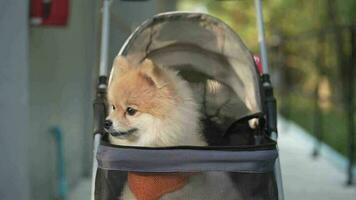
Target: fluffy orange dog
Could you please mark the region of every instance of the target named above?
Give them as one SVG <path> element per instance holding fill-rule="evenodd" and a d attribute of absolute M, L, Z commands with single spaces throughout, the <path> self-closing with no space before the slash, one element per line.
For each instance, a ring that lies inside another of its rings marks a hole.
<path fill-rule="evenodd" d="M 109 115 L 105 124 L 106 128 L 110 134 L 109 139 L 111 143 L 121 145 L 135 146 L 158 147 L 187 145 L 198 146 L 203 146 L 208 145 L 201 134 L 199 110 L 188 83 L 179 77 L 176 72 L 158 67 L 151 60 L 146 59 L 141 63 L 137 65 L 130 64 L 126 58 L 122 56 L 118 56 L 115 60 L 113 66 L 113 71 L 110 80 L 108 90 L 108 100 L 110 107 Z M 160 176 L 147 176 L 140 174 L 129 173 L 129 180 L 125 187 L 121 197 L 122 200 L 181 200 L 186 199 L 203 200 L 221 200 L 219 199 L 234 200 L 239 199 L 230 179 L 225 173 L 219 172 L 209 172 L 196 174 L 190 176 L 178 175 Z"/>

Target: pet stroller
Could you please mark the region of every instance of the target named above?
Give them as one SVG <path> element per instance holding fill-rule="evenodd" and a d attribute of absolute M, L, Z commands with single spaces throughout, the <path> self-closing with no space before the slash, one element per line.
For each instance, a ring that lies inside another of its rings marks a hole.
<path fill-rule="evenodd" d="M 159 148 L 119 146 L 108 143 L 107 134 L 102 127 L 106 114 L 105 96 L 107 83 L 110 84 L 110 77 L 107 81 L 105 69 L 101 68 L 94 109 L 95 117 L 94 153 L 92 192 L 92 200 L 109 200 L 120 199 L 124 185 L 127 181 L 128 173 L 133 172 L 162 174 L 179 173 L 188 174 L 212 172 L 222 172 L 228 174 L 232 181 L 240 199 L 283 199 L 283 192 L 281 180 L 276 139 L 276 108 L 271 86 L 266 69 L 266 55 L 263 38 L 263 28 L 260 2 L 256 0 L 261 43 L 261 52 L 264 70 L 262 76 L 258 71 L 252 55 L 237 35 L 224 23 L 218 19 L 206 14 L 185 12 L 170 12 L 157 15 L 147 20 L 134 31 L 126 41 L 118 54 L 126 56 L 131 62 L 139 62 L 146 58 L 150 58 L 159 65 L 177 70 L 182 78 L 188 81 L 201 108 L 203 132 L 209 146 L 205 147 L 187 146 L 165 147 Z M 101 60 L 101 66 L 106 67 L 106 57 L 108 25 L 108 15 L 109 1 L 104 0 Z M 217 187 L 223 183 L 216 182 Z M 209 199 L 204 196 L 200 199 Z M 141 200 L 146 198 L 137 198 Z"/>

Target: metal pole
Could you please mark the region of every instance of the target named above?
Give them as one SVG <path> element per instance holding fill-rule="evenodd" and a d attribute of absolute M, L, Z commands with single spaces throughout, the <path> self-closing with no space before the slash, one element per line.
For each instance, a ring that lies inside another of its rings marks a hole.
<path fill-rule="evenodd" d="M 96 158 L 97 150 L 100 143 L 100 142 L 102 135 L 100 134 L 95 134 L 94 138 L 93 153 L 93 161 L 92 172 L 91 189 L 91 200 L 95 200 L 95 189 L 96 175 L 98 167 L 98 164 Z"/>
<path fill-rule="evenodd" d="M 349 136 L 348 137 L 349 142 L 348 147 L 348 151 L 349 161 L 347 171 L 348 176 L 347 181 L 347 185 L 352 185 L 353 183 L 353 176 L 354 178 L 353 169 L 355 153 L 355 133 L 354 120 L 355 122 L 354 115 L 354 107 L 355 109 L 354 102 L 354 78 L 356 62 L 356 32 L 355 28 L 351 27 L 350 29 L 351 35 L 351 53 L 349 65 L 350 65 L 348 75 L 348 84 L 347 105 L 348 109 L 347 113 L 348 117 L 348 132 Z"/>
<path fill-rule="evenodd" d="M 320 100 L 319 93 L 320 83 L 320 79 L 319 77 L 317 85 L 314 92 L 314 117 L 313 121 L 314 125 L 314 134 L 316 137 L 316 138 L 313 150 L 312 156 L 315 158 L 319 156 L 322 142 L 322 133 L 323 129 L 322 124 L 322 115 L 320 105 L 319 106 Z"/>
<path fill-rule="evenodd" d="M 320 153 L 323 137 L 323 112 L 321 107 L 321 103 L 325 102 L 325 97 L 321 96 L 320 96 L 319 92 L 320 88 L 320 83 L 325 75 L 325 70 L 323 69 L 326 65 L 325 54 L 325 35 L 321 33 L 320 34 L 318 40 L 318 54 L 316 60 L 316 65 L 318 72 L 317 84 L 314 93 L 315 97 L 314 95 L 315 100 L 314 103 L 315 108 L 314 111 L 314 133 L 316 137 L 316 139 L 313 152 L 313 157 L 316 158 Z"/>
<path fill-rule="evenodd" d="M 256 14 L 257 20 L 258 36 L 258 40 L 260 48 L 260 52 L 262 61 L 262 64 L 263 74 L 268 74 L 269 70 L 268 69 L 268 64 L 267 51 L 265 41 L 264 24 L 263 20 L 262 5 L 261 0 L 255 0 Z"/>
<path fill-rule="evenodd" d="M 264 77 L 266 79 L 263 84 L 269 84 L 272 90 L 272 86 L 270 85 L 268 65 L 267 50 L 265 41 L 264 26 L 262 10 L 262 5 L 261 0 L 255 0 L 256 14 L 257 22 L 258 36 L 258 40 L 260 48 L 260 52 L 262 61 L 262 67 L 263 73 L 262 78 Z M 268 105 L 267 106 L 267 117 L 269 118 L 273 118 L 272 120 L 268 120 L 269 126 L 273 126 L 271 128 L 271 138 L 277 140 L 276 123 L 275 119 L 276 115 L 275 110 L 276 109 L 275 100 L 273 96 L 273 92 L 271 91 L 270 97 L 274 99 L 273 100 L 272 104 Z M 284 200 L 284 195 L 282 179 L 280 163 L 279 158 L 277 158 L 275 165 L 274 173 L 276 180 L 278 192 L 278 199 L 280 200 Z"/>
<path fill-rule="evenodd" d="M 91 194 L 91 200 L 95 200 L 95 188 L 96 178 L 98 167 L 98 165 L 96 157 L 98 149 L 102 136 L 104 133 L 103 123 L 105 119 L 107 113 L 106 112 L 105 98 L 106 94 L 106 87 L 102 87 L 102 86 L 106 86 L 105 81 L 107 80 L 102 77 L 100 77 L 97 89 L 97 95 L 94 101 L 93 107 L 94 109 L 94 132 L 93 153 L 93 157 L 92 161 L 93 163 L 92 167 Z"/>
<path fill-rule="evenodd" d="M 102 15 L 102 24 L 101 39 L 100 56 L 99 75 L 100 76 L 107 76 L 108 60 L 108 53 L 109 41 L 110 21 L 110 8 L 112 0 L 103 0 Z"/>
<path fill-rule="evenodd" d="M 102 15 L 101 38 L 100 54 L 99 77 L 99 81 L 97 89 L 97 95 L 96 99 L 94 103 L 94 121 L 95 125 L 94 129 L 93 156 L 92 174 L 91 187 L 91 200 L 95 200 L 95 187 L 96 177 L 98 165 L 96 158 L 97 151 L 102 137 L 102 133 L 101 131 L 102 127 L 102 122 L 105 117 L 105 104 L 104 99 L 106 88 L 106 78 L 108 74 L 108 49 L 109 45 L 110 17 L 110 8 L 112 0 L 103 0 L 102 11 Z"/>
<path fill-rule="evenodd" d="M 55 137 L 57 148 L 57 173 L 58 179 L 57 192 L 57 199 L 59 200 L 65 200 L 68 192 L 68 185 L 65 173 L 65 163 L 64 154 L 63 139 L 63 135 L 61 129 L 58 127 L 56 126 L 51 129 L 51 131 Z"/>
<path fill-rule="evenodd" d="M 274 173 L 276 180 L 277 187 L 278 191 L 278 200 L 284 200 L 284 191 L 282 177 L 280 161 L 279 157 L 278 159 L 277 157 L 274 168 Z"/>

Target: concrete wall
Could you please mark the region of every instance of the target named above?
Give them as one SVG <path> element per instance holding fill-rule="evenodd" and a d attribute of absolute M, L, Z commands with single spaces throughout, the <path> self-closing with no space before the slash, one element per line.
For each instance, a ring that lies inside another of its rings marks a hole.
<path fill-rule="evenodd" d="M 45 200 L 54 199 L 57 185 L 57 166 L 56 143 L 54 135 L 50 130 L 55 126 L 59 127 L 62 131 L 63 135 L 65 170 L 69 188 L 73 187 L 91 167 L 89 156 L 91 152 L 91 130 L 92 108 L 91 104 L 94 83 L 93 70 L 96 64 L 96 42 L 97 1 L 77 0 L 70 2 L 70 13 L 68 25 L 63 27 L 31 27 L 29 36 L 30 46 L 29 50 L 30 66 L 30 132 L 29 148 L 30 166 L 30 176 L 32 199 L 39 200 Z"/>
<path fill-rule="evenodd" d="M 28 126 L 29 128 L 28 107 L 28 49 L 28 26 L 27 22 L 28 14 L 28 3 L 21 0 L 13 0 L 11 1 L 0 1 L 0 95 L 0 155 L 1 159 L 0 164 L 0 196 L 1 200 L 28 200 L 30 192 L 28 179 L 27 160 L 26 154 L 29 135 Z"/>

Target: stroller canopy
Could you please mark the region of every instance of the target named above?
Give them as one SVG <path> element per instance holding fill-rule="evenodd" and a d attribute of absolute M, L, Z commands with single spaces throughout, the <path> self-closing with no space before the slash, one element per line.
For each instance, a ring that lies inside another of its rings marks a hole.
<path fill-rule="evenodd" d="M 278 153 L 276 147 L 276 143 L 264 134 L 264 129 L 252 129 L 247 120 L 262 114 L 259 76 L 252 56 L 239 37 L 225 24 L 221 21 L 208 15 L 198 13 L 176 12 L 171 12 L 154 16 L 146 21 L 134 31 L 118 53 L 125 56 L 132 63 L 139 63 L 148 57 L 161 66 L 177 70 L 183 78 L 187 80 L 194 91 L 195 96 L 201 106 L 203 117 L 208 119 L 204 125 L 211 125 L 203 133 L 213 138 L 207 147 L 182 146 L 153 148 L 149 147 L 130 147 L 110 144 L 107 139 L 107 134 L 103 137 L 97 150 L 98 170 L 96 174 L 95 193 L 95 200 L 104 200 L 119 199 L 131 172 L 168 174 L 173 173 L 201 172 L 205 174 L 209 173 L 227 174 L 232 181 L 234 189 L 227 191 L 223 188 L 218 192 L 221 197 L 229 193 L 238 193 L 244 199 L 278 199 L 278 192 L 273 170 Z M 217 129 L 212 128 L 211 124 L 217 125 Z M 224 138 L 220 143 L 214 140 Z M 203 195 L 200 199 L 208 199 Z M 196 198 L 180 198 L 184 199 L 198 199 Z"/>
<path fill-rule="evenodd" d="M 206 118 L 213 120 L 226 130 L 234 122 L 243 117 L 259 113 L 261 112 L 261 102 L 259 84 L 259 80 L 254 61 L 249 51 L 238 36 L 225 23 L 214 17 L 199 13 L 171 12 L 158 15 L 146 21 L 134 31 L 123 46 L 119 54 L 126 56 L 132 63 L 137 63 L 141 61 L 145 58 L 150 58 L 157 64 L 161 66 L 176 69 L 191 85 L 198 101 L 202 106 L 202 112 Z"/>

